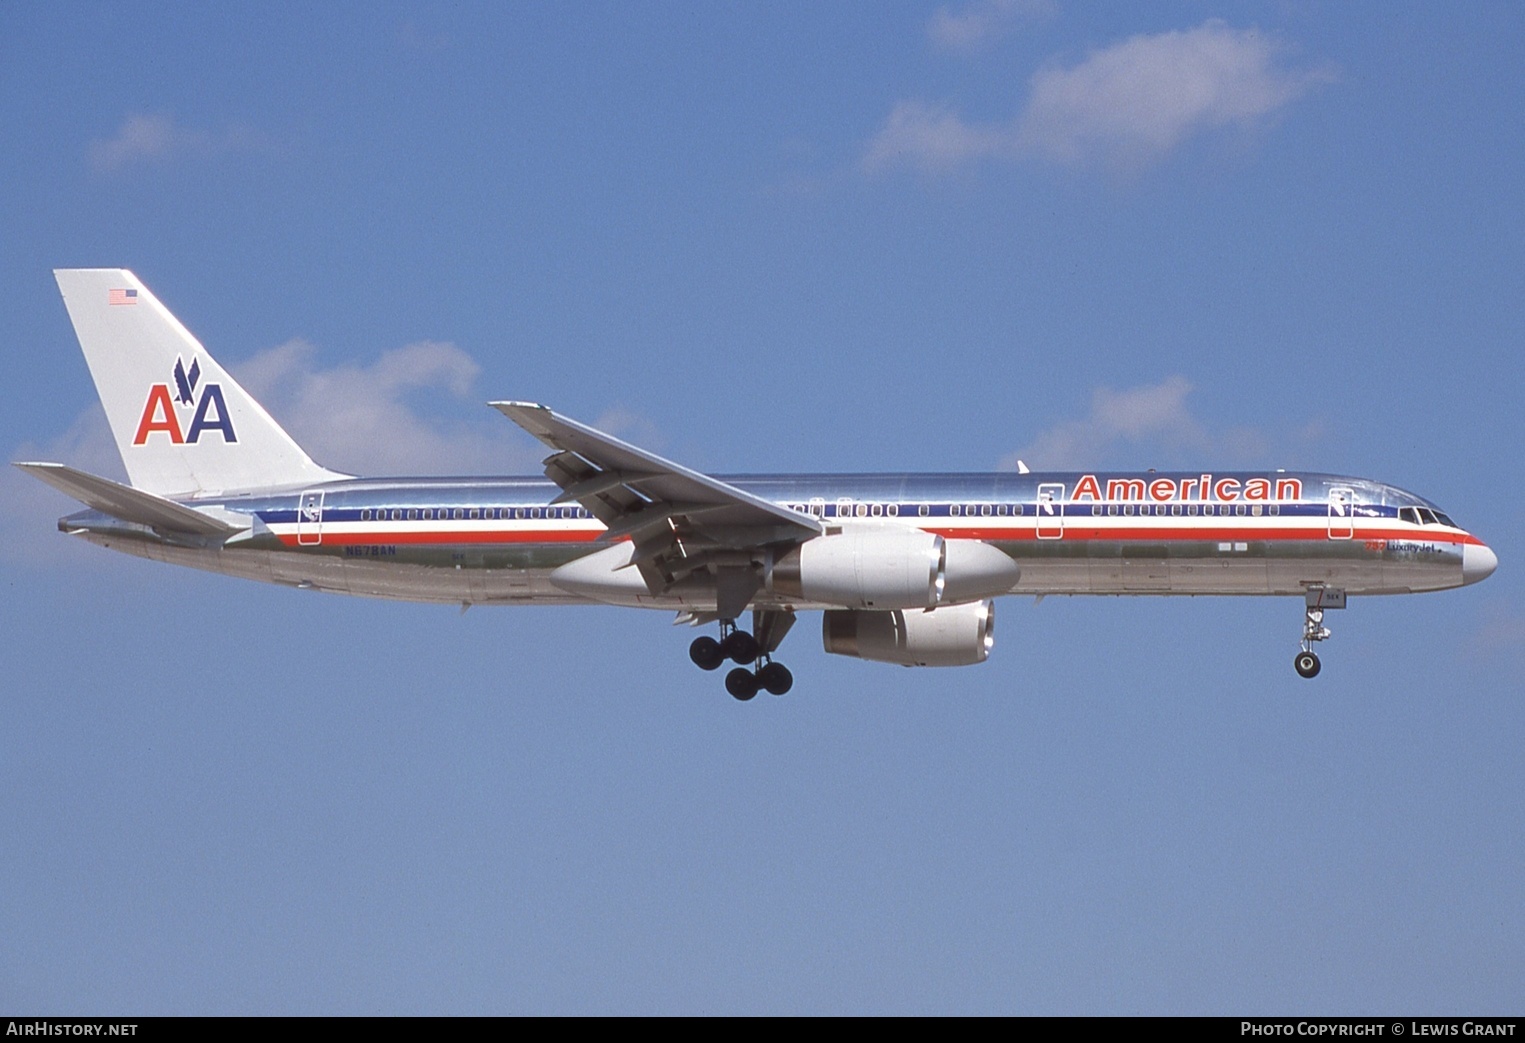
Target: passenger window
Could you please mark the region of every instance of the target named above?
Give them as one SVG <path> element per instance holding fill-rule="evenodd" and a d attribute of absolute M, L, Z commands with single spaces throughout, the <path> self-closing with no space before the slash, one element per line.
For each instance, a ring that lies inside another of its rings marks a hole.
<path fill-rule="evenodd" d="M 920 517 L 929 517 L 930 509 L 928 504 L 922 503 L 918 508 L 918 513 Z"/>
<path fill-rule="evenodd" d="M 1269 514 L 1273 516 L 1278 516 L 1280 511 L 1279 504 L 1273 504 L 1269 506 Z"/>
<path fill-rule="evenodd" d="M 1239 516 L 1244 516 L 1246 513 L 1246 508 L 1244 504 L 1238 504 L 1235 508 L 1235 513 Z"/>
<path fill-rule="evenodd" d="M 1115 503 L 1107 505 L 1107 514 L 1111 516 L 1116 516 L 1118 513 L 1118 507 Z"/>
<path fill-rule="evenodd" d="M 960 513 L 960 506 L 957 504 L 952 504 L 949 508 L 949 516 L 958 516 Z"/>
<path fill-rule="evenodd" d="M 876 503 L 871 506 L 871 515 L 874 517 L 881 517 L 883 514 L 883 504 Z"/>
<path fill-rule="evenodd" d="M 1093 504 L 1091 507 L 1091 512 L 1092 516 L 1102 516 L 1102 508 L 1100 504 Z"/>

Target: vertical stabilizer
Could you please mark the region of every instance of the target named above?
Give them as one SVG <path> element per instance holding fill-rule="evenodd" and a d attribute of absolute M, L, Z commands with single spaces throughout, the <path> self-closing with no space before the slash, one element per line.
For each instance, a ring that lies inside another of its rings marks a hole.
<path fill-rule="evenodd" d="M 122 269 L 60 269 L 54 273 L 133 487 L 164 496 L 185 496 L 312 484 L 349 477 L 318 466 L 130 271 Z"/>

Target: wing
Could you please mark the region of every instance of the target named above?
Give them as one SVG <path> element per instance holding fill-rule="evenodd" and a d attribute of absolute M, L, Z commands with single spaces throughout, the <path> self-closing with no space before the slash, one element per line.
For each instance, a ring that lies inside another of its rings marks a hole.
<path fill-rule="evenodd" d="M 734 588 L 735 593 L 721 601 L 733 601 L 746 588 L 742 604 L 757 590 L 751 553 L 773 545 L 796 545 L 823 532 L 817 518 L 781 506 L 640 449 L 535 403 L 493 402 L 494 407 L 554 451 L 544 462 L 546 475 L 563 490 L 556 502 L 576 501 L 607 526 L 604 540 L 630 539 L 636 549 L 632 560 L 654 593 L 661 593 L 675 582 L 703 568 L 713 572 L 721 589 Z"/>

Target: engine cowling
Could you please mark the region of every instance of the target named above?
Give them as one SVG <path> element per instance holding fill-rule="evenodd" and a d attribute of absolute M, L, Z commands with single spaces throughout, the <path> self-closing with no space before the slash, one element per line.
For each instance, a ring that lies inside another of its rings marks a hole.
<path fill-rule="evenodd" d="M 970 666 L 985 661 L 993 647 L 994 601 L 985 600 L 974 603 L 944 606 L 929 610 L 864 611 L 852 610 L 830 610 L 823 613 L 823 646 L 827 653 L 908 666 Z"/>
<path fill-rule="evenodd" d="M 1007 554 L 988 544 L 973 540 L 951 540 L 917 528 L 858 528 L 815 538 L 785 552 L 772 562 L 765 582 L 769 593 L 782 597 L 855 609 L 925 609 L 1009 593 L 1019 578 L 1019 568 Z"/>
<path fill-rule="evenodd" d="M 858 530 L 817 537 L 787 551 L 772 563 L 767 583 L 774 594 L 812 602 L 868 609 L 925 608 L 939 604 L 945 588 L 945 547 L 942 537 L 916 529 L 887 528 Z"/>

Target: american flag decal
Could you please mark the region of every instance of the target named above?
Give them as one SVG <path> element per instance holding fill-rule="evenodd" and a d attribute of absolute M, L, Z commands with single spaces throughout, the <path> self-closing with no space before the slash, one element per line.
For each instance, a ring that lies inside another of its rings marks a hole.
<path fill-rule="evenodd" d="M 138 293 L 137 289 L 119 289 L 113 288 L 108 290 L 108 306 L 123 306 L 136 305 Z"/>

